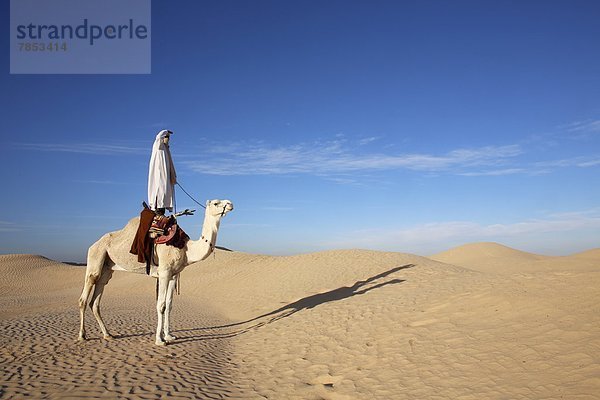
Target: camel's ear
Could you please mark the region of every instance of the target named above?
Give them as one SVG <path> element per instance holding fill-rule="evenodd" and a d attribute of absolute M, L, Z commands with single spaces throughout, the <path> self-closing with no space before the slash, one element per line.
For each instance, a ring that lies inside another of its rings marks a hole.
<path fill-rule="evenodd" d="M 205 206 L 208 207 L 210 204 L 210 200 L 206 200 Z"/>

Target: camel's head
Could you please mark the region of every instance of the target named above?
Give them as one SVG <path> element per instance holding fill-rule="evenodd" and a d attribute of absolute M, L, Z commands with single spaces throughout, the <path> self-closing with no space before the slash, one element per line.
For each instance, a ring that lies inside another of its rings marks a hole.
<path fill-rule="evenodd" d="M 217 200 L 210 200 L 206 202 L 206 212 L 213 216 L 217 217 L 221 217 L 233 210 L 233 205 L 231 201 L 227 200 L 221 200 L 215 199 Z"/>

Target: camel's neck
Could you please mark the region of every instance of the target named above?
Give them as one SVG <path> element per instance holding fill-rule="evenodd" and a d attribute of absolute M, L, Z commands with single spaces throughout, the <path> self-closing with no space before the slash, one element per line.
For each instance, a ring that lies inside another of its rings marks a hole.
<path fill-rule="evenodd" d="M 208 211 L 205 215 L 202 231 L 202 234 L 199 240 L 195 241 L 189 240 L 187 246 L 187 252 L 186 252 L 188 263 L 192 263 L 206 259 L 214 250 L 215 244 L 217 239 L 217 235 L 220 223 L 220 218 L 208 214 Z"/>

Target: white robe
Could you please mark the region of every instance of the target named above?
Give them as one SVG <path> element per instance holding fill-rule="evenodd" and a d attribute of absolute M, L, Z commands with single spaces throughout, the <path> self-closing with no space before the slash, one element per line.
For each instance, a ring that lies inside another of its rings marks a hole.
<path fill-rule="evenodd" d="M 169 148 L 162 140 L 168 135 L 167 130 L 163 130 L 158 133 L 154 142 L 149 166 L 148 185 L 148 199 L 151 209 L 165 208 L 173 212 L 174 200 L 174 186 L 176 182 L 176 174 Z"/>

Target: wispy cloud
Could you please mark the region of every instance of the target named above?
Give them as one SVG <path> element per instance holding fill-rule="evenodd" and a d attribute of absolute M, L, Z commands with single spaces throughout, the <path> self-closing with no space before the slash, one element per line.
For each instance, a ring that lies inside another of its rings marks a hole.
<path fill-rule="evenodd" d="M 484 171 L 474 172 L 467 172 L 461 173 L 458 175 L 467 176 L 497 176 L 510 175 L 519 174 L 531 172 L 523 168 L 507 168 L 505 169 L 497 169 Z"/>
<path fill-rule="evenodd" d="M 594 167 L 600 165 L 600 158 L 598 159 L 596 159 L 582 162 L 578 164 L 578 166 L 583 168 Z"/>
<path fill-rule="evenodd" d="M 467 172 L 469 168 L 485 166 L 489 167 L 506 165 L 508 160 L 523 154 L 520 145 L 491 146 L 457 149 L 441 154 L 432 154 L 412 153 L 402 154 L 364 153 L 361 147 L 365 142 L 350 143 L 342 139 L 337 140 L 296 144 L 285 146 L 274 146 L 261 143 L 237 143 L 215 147 L 206 150 L 202 160 L 190 160 L 183 163 L 190 169 L 198 173 L 217 175 L 253 175 L 302 173 L 320 175 L 344 174 L 348 173 L 404 169 L 413 171 L 458 173 Z"/>
<path fill-rule="evenodd" d="M 380 139 L 380 137 L 372 136 L 374 137 L 369 137 L 361 139 L 358 142 L 359 145 L 366 145 L 370 143 L 374 142 Z"/>
<path fill-rule="evenodd" d="M 125 145 L 91 143 L 74 143 L 70 144 L 50 143 L 14 143 L 14 146 L 22 149 L 34 151 L 55 152 L 74 153 L 96 155 L 147 155 L 150 150 L 146 147 L 141 147 Z"/>
<path fill-rule="evenodd" d="M 72 182 L 79 183 L 89 184 L 100 185 L 132 185 L 131 183 L 114 181 L 110 180 L 75 180 Z"/>
<path fill-rule="evenodd" d="M 22 228 L 19 224 L 11 222 L 4 221 L 0 221 L 0 232 L 14 232 L 22 230 Z"/>
<path fill-rule="evenodd" d="M 561 168 L 589 168 L 600 166 L 600 154 L 594 154 L 577 155 L 568 158 L 533 161 L 549 154 L 535 146 L 527 146 L 528 142 L 513 144 L 450 149 L 444 152 L 400 152 L 395 147 L 379 146 L 380 137 L 372 136 L 356 139 L 350 139 L 343 135 L 336 135 L 333 139 L 284 145 L 276 145 L 260 141 L 227 143 L 203 148 L 200 156 L 188 157 L 181 164 L 195 172 L 210 175 L 259 175 L 308 174 L 321 177 L 340 184 L 360 184 L 362 177 L 384 171 L 410 171 L 436 175 L 456 175 L 468 177 L 495 177 L 515 175 L 536 175 L 547 174 Z M 590 132 L 600 128 L 600 120 L 589 120 L 562 126 L 561 132 L 573 131 Z"/>
<path fill-rule="evenodd" d="M 453 221 L 428 223 L 401 229 L 371 229 L 352 232 L 326 244 L 329 247 L 363 247 L 393 250 L 399 250 L 398 245 L 406 250 L 415 251 L 419 250 L 427 252 L 443 250 L 455 245 L 476 241 L 495 241 L 507 243 L 519 243 L 523 246 L 529 243 L 534 243 L 550 236 L 558 237 L 560 241 L 565 241 L 565 233 L 576 237 L 578 232 L 600 231 L 600 208 L 582 211 L 547 215 L 541 218 L 532 219 L 506 224 L 484 224 L 467 221 Z M 591 237 L 587 236 L 591 246 L 597 246 L 597 237 Z"/>
<path fill-rule="evenodd" d="M 587 168 L 596 166 L 600 164 L 600 156 L 593 156 L 591 157 L 576 157 L 565 159 L 561 159 L 549 161 L 538 162 L 533 165 L 536 167 L 544 168 L 553 167 L 572 167 Z"/>
<path fill-rule="evenodd" d="M 591 134 L 600 133 L 600 120 L 589 119 L 587 120 L 574 122 L 569 124 L 564 127 L 569 132 L 571 132 L 577 135 L 587 135 Z"/>

